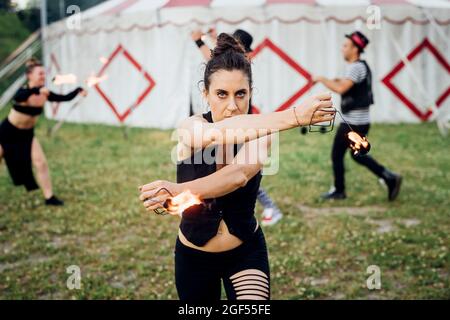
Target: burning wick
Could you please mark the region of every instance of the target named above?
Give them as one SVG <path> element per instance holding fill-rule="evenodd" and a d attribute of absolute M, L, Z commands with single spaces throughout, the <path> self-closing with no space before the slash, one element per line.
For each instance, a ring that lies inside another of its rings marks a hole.
<path fill-rule="evenodd" d="M 189 208 L 196 205 L 203 204 L 199 197 L 191 193 L 189 190 L 185 191 L 174 197 L 167 188 L 162 188 L 155 193 L 154 196 L 163 190 L 167 192 L 171 197 L 167 199 L 164 203 L 150 199 L 151 198 L 144 200 L 147 201 L 149 200 L 161 204 L 164 208 L 159 208 L 154 210 L 155 213 L 159 215 L 164 215 L 168 213 L 173 215 L 177 215 L 181 216 L 184 211 Z"/>
<path fill-rule="evenodd" d="M 68 74 L 64 75 L 55 75 L 55 76 L 52 80 L 55 85 L 73 84 L 77 83 L 77 78 L 78 77 L 73 74 Z M 86 83 L 88 87 L 92 87 L 108 79 L 108 75 L 106 74 L 99 77 L 98 77 L 93 74 L 86 79 Z"/>
<path fill-rule="evenodd" d="M 370 151 L 371 147 L 369 142 L 366 137 L 364 137 L 358 134 L 345 119 L 339 110 L 334 108 L 335 112 L 338 113 L 341 118 L 345 124 L 350 130 L 347 135 L 348 140 L 349 138 L 350 145 L 349 145 L 355 155 L 366 155 Z M 320 126 L 320 131 L 312 131 L 312 126 L 310 123 L 310 132 L 321 132 L 323 133 L 333 131 L 335 118 L 334 118 L 330 122 L 328 126 Z M 331 127 L 331 130 L 327 131 L 327 127 Z M 311 119 L 311 123 L 314 116 L 314 112 Z"/>
<path fill-rule="evenodd" d="M 335 111 L 339 114 L 341 118 L 351 131 L 347 133 L 347 138 L 349 139 L 350 143 L 350 147 L 353 151 L 354 155 L 365 155 L 369 152 L 371 147 L 369 142 L 366 137 L 360 135 L 355 131 L 353 129 L 350 124 L 349 124 L 338 110 Z"/>
<path fill-rule="evenodd" d="M 109 62 L 110 61 L 106 58 L 102 56 L 99 58 L 99 59 L 102 64 L 105 64 Z"/>
<path fill-rule="evenodd" d="M 99 77 L 96 76 L 92 74 L 91 77 L 90 75 L 86 81 L 88 87 L 92 87 L 100 83 L 101 82 L 105 81 L 108 77 L 108 75 L 106 74 Z"/>
<path fill-rule="evenodd" d="M 75 84 L 77 81 L 77 77 L 73 74 L 68 74 L 64 75 L 55 75 L 55 77 L 53 79 L 53 83 L 58 86 L 60 85 L 69 84 Z"/>
<path fill-rule="evenodd" d="M 168 199 L 164 202 L 164 207 L 167 211 L 171 213 L 175 213 L 181 216 L 184 211 L 192 206 L 201 204 L 202 202 L 199 198 L 199 197 L 193 194 L 188 190 L 184 192 L 183 192 L 176 196 Z"/>
<path fill-rule="evenodd" d="M 347 136 L 350 141 L 350 147 L 353 151 L 355 156 L 356 155 L 363 155 L 367 154 L 370 150 L 371 146 L 366 137 L 362 137 L 357 133 L 354 131 L 350 131 L 347 135 Z"/>

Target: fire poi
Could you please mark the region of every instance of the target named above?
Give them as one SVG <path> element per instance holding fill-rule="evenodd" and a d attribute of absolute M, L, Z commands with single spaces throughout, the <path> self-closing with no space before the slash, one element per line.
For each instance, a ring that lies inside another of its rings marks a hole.
<path fill-rule="evenodd" d="M 63 85 L 66 84 L 76 84 L 77 80 L 77 79 L 76 75 L 72 74 L 64 74 L 66 75 L 61 74 L 57 74 L 53 79 L 53 83 L 57 86 Z"/>
<path fill-rule="evenodd" d="M 352 150 L 355 155 L 366 155 L 370 151 L 371 147 L 370 143 L 365 136 L 362 136 L 355 131 L 342 115 L 340 111 L 334 108 L 341 118 L 351 131 L 347 135 L 349 142 L 349 146 Z M 324 133 L 333 131 L 335 118 L 328 123 L 328 125 L 320 125 L 316 126 L 310 125 L 308 130 L 311 132 L 319 132 Z M 319 130 L 314 130 L 313 127 L 319 127 Z"/>
<path fill-rule="evenodd" d="M 203 202 L 199 198 L 199 197 L 193 194 L 188 190 L 181 193 L 174 197 L 170 191 L 165 188 L 161 188 L 152 196 L 155 196 L 162 191 L 166 192 L 171 196 L 163 202 L 155 200 L 150 198 L 145 201 L 149 200 L 162 205 L 162 208 L 158 208 L 153 211 L 159 215 L 166 215 L 168 214 L 181 216 L 185 210 L 197 205 L 201 205 Z"/>
<path fill-rule="evenodd" d="M 57 86 L 59 86 L 67 84 L 76 84 L 78 80 L 76 75 L 72 74 L 57 74 L 52 80 L 53 84 Z M 106 74 L 103 75 L 98 77 L 96 76 L 92 73 L 85 81 L 86 85 L 90 88 L 108 79 L 108 75 Z"/>
<path fill-rule="evenodd" d="M 367 154 L 370 150 L 371 146 L 366 137 L 362 137 L 354 131 L 352 131 L 347 134 L 347 136 L 350 141 L 350 147 L 353 151 L 355 155 L 363 155 Z"/>
<path fill-rule="evenodd" d="M 52 79 L 53 85 L 59 86 L 67 84 L 73 84 L 77 83 L 78 79 L 76 75 L 72 74 L 58 74 Z M 56 133 L 67 119 L 68 115 L 81 103 L 82 99 L 80 99 L 72 105 L 65 115 L 65 116 L 60 119 L 53 127 L 49 128 L 48 133 L 49 136 L 54 136 Z M 85 81 L 86 85 L 90 88 L 108 79 L 108 75 L 107 74 L 97 77 L 92 73 Z"/>

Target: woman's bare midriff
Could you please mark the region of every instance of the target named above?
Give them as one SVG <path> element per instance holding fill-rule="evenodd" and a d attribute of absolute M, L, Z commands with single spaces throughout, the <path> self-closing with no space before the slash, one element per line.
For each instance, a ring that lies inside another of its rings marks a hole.
<path fill-rule="evenodd" d="M 8 118 L 9 122 L 14 126 L 19 129 L 29 129 L 33 128 L 36 124 L 38 120 L 39 116 L 34 116 L 26 115 L 17 111 L 13 109 L 9 112 Z"/>
<path fill-rule="evenodd" d="M 230 233 L 226 224 L 223 219 L 220 223 L 218 230 L 218 233 L 203 246 L 201 247 L 195 245 L 187 240 L 180 229 L 178 233 L 180 241 L 186 246 L 192 248 L 202 251 L 209 252 L 222 252 L 231 250 L 236 248 L 243 243 L 239 238 L 235 236 Z M 257 222 L 255 232 L 259 226 Z"/>

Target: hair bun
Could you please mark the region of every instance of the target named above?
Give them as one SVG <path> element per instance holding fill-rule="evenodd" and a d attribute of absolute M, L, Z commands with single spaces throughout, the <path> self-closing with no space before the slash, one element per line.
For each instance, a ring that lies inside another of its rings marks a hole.
<path fill-rule="evenodd" d="M 232 51 L 245 55 L 245 49 L 234 37 L 230 35 L 225 33 L 221 33 L 218 37 L 216 47 L 212 51 L 211 58 L 214 58 L 223 54 L 229 51 Z"/>
<path fill-rule="evenodd" d="M 25 66 L 28 68 L 36 66 L 38 66 L 42 65 L 40 61 L 38 59 L 34 58 L 30 58 L 27 62 L 26 60 Z"/>
<path fill-rule="evenodd" d="M 35 67 L 41 67 L 43 66 L 41 62 L 38 59 L 34 58 L 30 58 L 29 60 L 25 62 L 25 73 L 28 74 L 29 74 L 33 71 Z"/>

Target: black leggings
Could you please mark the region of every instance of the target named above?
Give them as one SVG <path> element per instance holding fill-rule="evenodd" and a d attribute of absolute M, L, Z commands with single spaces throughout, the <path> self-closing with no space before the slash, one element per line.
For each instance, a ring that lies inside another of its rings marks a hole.
<path fill-rule="evenodd" d="M 32 144 L 34 136 L 34 129 L 19 129 L 9 122 L 7 117 L 0 125 L 0 144 L 3 149 L 5 161 L 9 172 L 15 186 L 24 185 L 29 192 L 39 188 L 34 177 L 32 169 L 32 155 L 31 157 Z"/>
<path fill-rule="evenodd" d="M 345 171 L 344 164 L 344 158 L 346 150 L 349 148 L 349 142 L 347 138 L 347 134 L 350 130 L 346 124 L 340 124 L 335 137 L 332 152 L 332 159 L 335 184 L 334 184 L 337 192 L 345 192 L 345 179 L 344 175 Z M 381 177 L 385 167 L 382 166 L 369 155 L 359 156 L 355 156 L 351 151 L 352 158 L 358 163 L 366 167 L 376 175 Z M 352 129 L 361 135 L 367 136 L 371 124 L 366 125 L 352 125 Z"/>
<path fill-rule="evenodd" d="M 263 232 L 259 227 L 252 237 L 236 248 L 225 252 L 211 253 L 202 251 L 185 246 L 178 238 L 175 249 L 175 270 L 176 286 L 180 300 L 187 301 L 215 302 L 221 300 L 221 280 L 223 281 L 226 294 L 229 300 L 261 300 L 270 299 L 270 274 L 267 249 Z"/>

